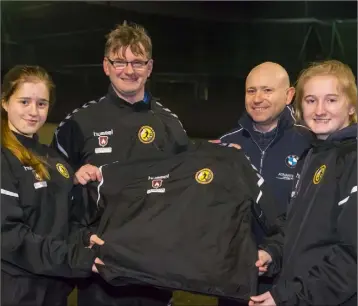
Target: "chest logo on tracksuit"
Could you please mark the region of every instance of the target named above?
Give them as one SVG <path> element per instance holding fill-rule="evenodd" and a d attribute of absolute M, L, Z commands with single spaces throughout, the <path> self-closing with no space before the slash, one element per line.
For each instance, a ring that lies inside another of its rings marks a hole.
<path fill-rule="evenodd" d="M 111 147 L 107 147 L 110 138 L 109 137 L 114 134 L 114 133 L 113 129 L 109 130 L 100 132 L 95 132 L 94 130 L 93 135 L 94 137 L 98 137 L 98 143 L 100 147 L 94 149 L 96 154 L 106 153 L 110 153 L 112 152 L 112 148 Z"/>
<path fill-rule="evenodd" d="M 195 174 L 195 178 L 198 183 L 203 184 L 207 184 L 211 183 L 214 177 L 213 171 L 208 168 L 205 168 L 200 170 Z"/>
<path fill-rule="evenodd" d="M 165 175 L 152 177 L 152 176 L 147 177 L 150 182 L 151 180 L 151 188 L 147 190 L 147 194 L 154 193 L 165 193 L 166 189 L 164 188 L 162 188 L 164 180 L 169 179 L 169 174 Z"/>
<path fill-rule="evenodd" d="M 99 144 L 101 147 L 105 147 L 108 143 L 108 136 L 99 136 L 98 139 Z"/>
<path fill-rule="evenodd" d="M 138 133 L 138 137 L 141 142 L 145 144 L 148 144 L 154 141 L 155 137 L 155 132 L 153 128 L 149 126 L 143 126 L 139 129 Z"/>
<path fill-rule="evenodd" d="M 155 189 L 160 188 L 162 186 L 163 180 L 153 180 L 152 183 L 152 187 Z"/>
<path fill-rule="evenodd" d="M 69 174 L 68 171 L 64 165 L 60 163 L 57 163 L 56 166 L 56 168 L 61 175 L 68 179 L 69 178 Z"/>
<path fill-rule="evenodd" d="M 296 155 L 288 155 L 285 160 L 286 164 L 289 168 L 295 168 L 299 159 L 300 158 Z"/>
<path fill-rule="evenodd" d="M 323 177 L 326 169 L 327 168 L 326 165 L 323 165 L 319 167 L 316 171 L 313 177 L 313 183 L 315 184 L 319 184 Z"/>

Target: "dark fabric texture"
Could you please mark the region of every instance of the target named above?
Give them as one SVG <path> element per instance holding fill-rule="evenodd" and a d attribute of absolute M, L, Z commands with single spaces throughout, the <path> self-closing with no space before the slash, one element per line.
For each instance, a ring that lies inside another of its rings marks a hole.
<path fill-rule="evenodd" d="M 223 147 L 205 142 L 194 144 L 186 151 L 169 158 L 138 162 L 132 164 L 114 163 L 101 167 L 103 181 L 97 186 L 93 186 L 93 196 L 98 206 L 104 209 L 97 233 L 106 241 L 104 245 L 97 248 L 99 257 L 105 262 L 105 267 L 98 267 L 102 277 L 111 284 L 117 286 L 128 284 L 148 284 L 161 288 L 176 289 L 211 295 L 247 300 L 256 291 L 258 271 L 254 264 L 257 257 L 257 242 L 252 232 L 252 221 L 257 217 L 264 230 L 271 234 L 277 231 L 275 220 L 275 206 L 262 178 L 253 168 L 241 150 Z"/>
<path fill-rule="evenodd" d="M 281 257 L 283 253 L 283 260 L 280 278 L 270 292 L 278 305 L 356 305 L 357 301 L 357 161 L 357 126 L 353 125 L 333 134 L 326 141 L 317 141 L 299 166 L 301 170 L 296 180 L 292 199 L 288 211 L 285 232 L 285 242 Z"/>
<path fill-rule="evenodd" d="M 53 150 L 37 142 L 38 140 L 15 134 L 19 141 L 27 148 L 46 160 L 51 179 L 41 179 L 32 167 L 24 165 L 6 148 L 1 148 L 1 173 L 2 177 L 1 188 L 1 244 L 2 298 L 3 305 L 61 305 L 51 302 L 66 299 L 71 286 L 61 277 L 87 277 L 92 273 L 91 269 L 95 256 L 93 251 L 84 247 L 82 232 L 70 232 L 70 215 L 72 206 L 71 197 L 71 191 L 73 184 L 73 173 L 68 164 Z"/>

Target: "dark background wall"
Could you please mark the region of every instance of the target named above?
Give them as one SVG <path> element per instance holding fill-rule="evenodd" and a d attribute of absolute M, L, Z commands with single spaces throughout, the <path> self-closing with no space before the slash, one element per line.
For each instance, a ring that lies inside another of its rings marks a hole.
<path fill-rule="evenodd" d="M 341 60 L 350 65 L 356 75 L 357 69 L 357 1 L 320 1 L 314 2 L 304 1 L 286 2 L 280 1 L 248 2 L 244 1 L 230 2 L 125 2 L 97 1 L 67 2 L 1 1 L 1 20 L 2 74 L 16 64 L 36 64 L 44 66 L 53 75 L 57 88 L 57 104 L 49 118 L 49 122 L 58 123 L 71 111 L 89 100 L 101 97 L 107 91 L 108 81 L 101 68 L 105 36 L 115 25 L 127 20 L 141 24 L 147 29 L 153 41 L 154 71 L 149 83 L 150 90 L 162 100 L 164 104 L 178 114 L 191 137 L 216 137 L 233 127 L 244 109 L 244 80 L 251 68 L 264 61 L 275 61 L 286 67 L 294 83 L 298 73 L 308 62 L 319 59 L 333 58 Z"/>

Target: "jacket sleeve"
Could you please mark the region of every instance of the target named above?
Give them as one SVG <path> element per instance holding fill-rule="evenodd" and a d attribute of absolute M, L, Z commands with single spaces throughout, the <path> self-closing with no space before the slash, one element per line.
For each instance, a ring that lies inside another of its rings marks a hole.
<path fill-rule="evenodd" d="M 256 167 L 252 165 L 245 154 L 240 150 L 239 154 L 240 153 L 242 157 L 242 161 L 241 169 L 237 169 L 238 173 L 240 173 L 240 180 L 244 179 L 246 185 L 246 189 L 249 191 L 254 204 L 253 205 L 253 213 L 255 217 L 259 223 L 266 234 L 267 235 L 271 235 L 282 232 L 282 227 L 281 223 L 278 223 L 279 211 L 278 207 L 275 200 L 264 179 L 259 173 Z M 233 151 L 238 149 L 232 148 Z"/>
<path fill-rule="evenodd" d="M 90 249 L 83 247 L 81 234 L 77 236 L 76 242 L 71 244 L 64 240 L 60 240 L 50 236 L 45 236 L 37 234 L 26 224 L 24 209 L 26 205 L 26 194 L 20 194 L 20 184 L 13 175 L 10 167 L 5 158 L 2 159 L 1 213 L 1 260 L 19 268 L 34 274 L 38 274 L 50 276 L 73 277 L 88 277 L 91 273 L 91 269 L 95 256 L 94 252 Z"/>
<path fill-rule="evenodd" d="M 263 250 L 270 254 L 272 258 L 272 262 L 269 266 L 268 271 L 265 275 L 271 277 L 277 275 L 281 271 L 283 251 L 284 239 L 286 219 L 289 214 L 289 208 L 286 213 L 279 215 L 276 220 L 277 224 L 280 229 L 280 233 L 272 235 L 265 237 L 263 243 L 259 245 L 259 249 Z M 296 175 L 293 183 L 291 195 L 289 196 L 288 201 L 290 203 L 289 207 L 291 207 L 291 203 L 295 195 L 303 165 L 308 150 L 302 154 L 299 160 L 298 164 L 296 168 Z"/>
<path fill-rule="evenodd" d="M 264 275 L 270 277 L 277 273 L 280 270 L 283 244 L 284 238 L 284 232 L 283 230 L 285 222 L 285 215 L 278 215 L 278 206 L 276 206 L 276 202 L 262 176 L 258 172 L 256 168 L 250 163 L 248 159 L 244 157 L 244 153 L 242 153 L 244 161 L 242 169 L 237 170 L 241 177 L 245 178 L 245 181 L 247 185 L 247 190 L 250 190 L 253 202 L 252 207 L 254 217 L 258 222 L 262 228 L 265 234 L 263 238 L 263 243 L 259 245 L 259 249 L 263 249 L 270 254 L 274 261 L 270 266 L 269 271 Z M 251 182 L 257 182 L 254 184 Z"/>
<path fill-rule="evenodd" d="M 263 178 L 257 173 L 259 179 L 257 184 L 261 184 L 258 189 L 258 196 L 254 199 L 256 200 L 253 205 L 261 210 L 260 214 L 256 213 L 256 218 L 263 228 L 266 228 L 265 233 L 267 234 L 263 237 L 263 241 L 259 244 L 258 248 L 265 251 L 271 255 L 272 261 L 267 272 L 264 275 L 268 277 L 272 277 L 279 273 L 281 269 L 284 238 L 284 229 L 286 218 L 285 214 L 278 215 L 279 208 L 276 204 L 275 200 Z"/>
<path fill-rule="evenodd" d="M 51 145 L 71 166 L 75 172 L 83 165 L 83 149 L 85 141 L 84 134 L 79 124 L 74 117 L 69 115 L 59 125 L 55 132 Z M 73 237 L 77 238 L 78 232 L 81 232 L 85 245 L 89 245 L 89 238 L 92 233 L 95 232 L 96 224 L 93 224 L 93 215 L 97 212 L 93 212 L 93 208 L 90 204 L 85 188 L 79 184 L 72 189 L 72 207 L 70 224 L 71 228 L 71 242 Z"/>
<path fill-rule="evenodd" d="M 89 193 L 93 190 L 89 187 L 90 183 L 87 186 L 78 185 L 73 188 L 72 195 L 73 193 L 70 217 L 71 238 L 75 237 L 76 240 L 79 233 L 82 233 L 83 241 L 84 245 L 88 246 L 90 242 L 90 236 L 97 232 L 97 228 L 98 226 L 101 213 L 101 209 L 97 209 L 96 205 L 93 205 L 91 200 L 89 197 Z"/>
<path fill-rule="evenodd" d="M 271 292 L 276 304 L 285 305 L 339 305 L 348 300 L 357 293 L 357 288 L 357 184 L 357 167 L 356 160 L 354 165 L 346 165 L 348 175 L 343 175 L 339 180 L 339 197 L 335 207 L 337 210 L 337 220 L 336 227 L 339 242 L 332 247 L 329 253 L 324 256 L 320 262 L 316 262 L 311 268 L 300 276 L 297 276 L 292 282 L 278 281 L 277 285 L 273 287 Z"/>
<path fill-rule="evenodd" d="M 265 274 L 265 276 L 272 277 L 276 275 L 281 271 L 283 251 L 284 239 L 284 227 L 286 220 L 286 215 L 283 214 L 276 219 L 276 223 L 280 230 L 272 234 L 265 237 L 263 243 L 259 245 L 259 249 L 263 250 L 270 254 L 272 261 L 268 268 L 268 270 Z"/>
<path fill-rule="evenodd" d="M 79 169 L 82 165 L 82 150 L 85 142 L 83 133 L 78 123 L 74 119 L 73 117 L 70 117 L 61 122 L 55 131 L 51 145 L 71 166 L 75 171 Z"/>

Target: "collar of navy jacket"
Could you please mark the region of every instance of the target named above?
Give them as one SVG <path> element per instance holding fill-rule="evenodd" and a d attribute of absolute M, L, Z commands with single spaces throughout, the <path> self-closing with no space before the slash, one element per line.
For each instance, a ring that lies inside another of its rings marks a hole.
<path fill-rule="evenodd" d="M 279 118 L 277 128 L 278 133 L 279 133 L 288 128 L 293 126 L 295 123 L 294 112 L 291 106 L 286 106 L 282 112 L 279 116 Z M 249 116 L 247 112 L 245 112 L 239 120 L 238 123 L 246 130 L 252 134 L 254 130 L 253 127 L 253 121 L 251 117 Z"/>
<path fill-rule="evenodd" d="M 266 148 L 260 148 L 255 138 L 255 134 L 253 130 L 253 121 L 246 112 L 239 121 L 239 126 L 235 129 L 219 138 L 222 143 L 235 143 L 240 145 L 251 162 L 258 170 L 270 187 L 280 206 L 280 211 L 284 212 L 290 195 L 292 190 L 292 184 L 296 170 L 296 166 L 300 156 L 302 155 L 304 151 L 311 147 L 311 143 L 313 139 L 313 135 L 307 128 L 296 125 L 292 108 L 287 105 L 280 116 L 277 128 L 273 139 Z"/>

